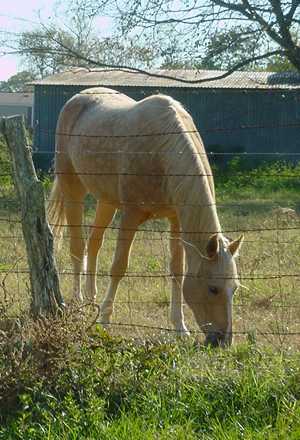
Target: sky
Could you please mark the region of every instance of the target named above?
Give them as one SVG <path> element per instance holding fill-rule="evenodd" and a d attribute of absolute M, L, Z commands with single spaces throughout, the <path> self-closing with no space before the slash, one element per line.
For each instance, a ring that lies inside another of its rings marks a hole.
<path fill-rule="evenodd" d="M 57 0 L 0 0 L 0 31 L 17 32 L 27 31 L 35 28 L 39 21 L 46 23 L 54 17 L 57 10 Z M 0 56 L 0 81 L 6 80 L 11 76 L 23 70 L 20 57 L 13 55 L 7 55 L 3 56 Z M 109 27 L 109 22 L 103 19 L 101 23 L 101 27 L 105 26 Z"/>
<path fill-rule="evenodd" d="M 52 15 L 54 4 L 57 0 L 14 0 L 10 1 L 4 0 L 0 0 L 0 31 L 18 32 L 32 29 L 34 26 L 34 22 L 38 22 L 39 12 L 43 19 Z M 22 70 L 19 57 L 11 55 L 12 56 L 2 56 L 0 59 L 0 81 L 6 80 L 11 76 L 17 73 L 17 71 Z"/>

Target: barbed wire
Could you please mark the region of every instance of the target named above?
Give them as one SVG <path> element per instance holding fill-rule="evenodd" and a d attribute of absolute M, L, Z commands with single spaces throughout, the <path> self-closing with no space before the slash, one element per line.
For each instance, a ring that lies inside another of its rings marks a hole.
<path fill-rule="evenodd" d="M 192 231 L 187 231 L 183 230 L 175 231 L 181 234 L 200 235 L 216 234 L 239 233 L 262 232 L 276 232 L 277 230 L 282 231 L 295 231 L 300 229 L 300 224 L 299 226 L 285 227 L 268 227 L 266 226 L 262 228 L 251 228 L 229 229 L 220 230 Z M 168 229 L 161 229 L 139 228 L 138 229 L 132 228 L 126 228 L 115 226 L 107 226 L 107 227 L 90 224 L 83 223 L 79 224 L 61 224 L 49 223 L 50 227 L 73 228 L 78 228 L 80 227 L 94 229 L 102 229 L 119 230 L 131 232 L 137 231 L 138 232 L 166 233 L 172 234 L 175 232 Z M 4 218 L 0 218 L 0 222 L 7 222 L 17 224 L 21 224 L 23 220 L 19 219 Z"/>
<path fill-rule="evenodd" d="M 177 231 L 181 234 L 211 234 L 220 232 L 225 233 L 253 233 L 276 232 L 278 240 L 244 240 L 249 243 L 272 243 L 278 246 L 282 244 L 298 244 L 296 240 L 280 241 L 278 232 L 298 231 L 300 226 L 279 225 L 277 220 L 276 228 L 268 226 L 258 227 L 230 228 L 220 231 Z M 268 298 L 257 298 L 257 305 L 255 301 L 250 302 L 234 303 L 233 307 L 251 311 L 255 308 L 272 308 L 280 310 L 300 310 L 300 304 L 295 303 L 289 304 L 283 302 L 283 292 L 280 290 L 281 302 Z M 143 174 L 127 172 L 106 173 L 60 172 L 51 172 L 50 175 L 60 175 L 127 176 L 157 178 L 162 177 L 213 177 L 212 173 L 202 174 L 185 173 L 181 174 L 163 174 L 157 173 Z M 278 273 L 242 273 L 236 277 L 219 276 L 218 279 L 225 280 L 246 280 L 250 281 L 263 280 L 280 280 L 293 278 L 299 280 L 300 273 L 283 273 L 280 268 L 281 262 L 279 257 Z M 243 152 L 232 151 L 228 152 L 210 152 L 206 153 L 196 152 L 192 155 L 205 155 L 213 157 L 229 157 L 238 156 L 247 158 L 256 156 L 281 158 L 285 157 L 300 156 L 300 152 Z M 174 279 L 174 276 L 189 277 L 200 279 L 212 279 L 207 277 L 182 273 L 176 274 L 160 271 L 127 272 L 121 277 L 132 279 L 140 278 L 145 279 Z M 289 337 L 300 336 L 300 331 L 289 331 L 287 326 L 283 331 L 260 331 L 257 326 L 253 329 L 237 331 L 233 331 L 233 335 L 249 336 L 253 331 L 259 335 L 264 336 Z M 111 322 L 110 327 L 137 328 L 147 330 L 160 331 L 175 334 L 176 330 L 168 327 L 130 323 Z M 124 150 L 95 152 L 87 150 L 84 154 L 102 155 L 123 154 L 145 155 L 147 161 L 149 156 L 164 154 L 175 154 L 171 151 L 128 152 Z M 198 133 L 197 129 L 189 132 L 158 133 L 117 136 L 115 138 L 135 138 L 190 134 Z M 168 305 L 169 301 L 143 301 L 133 300 L 129 297 L 127 301 L 116 300 L 115 304 L 127 304 L 130 308 L 135 305 L 151 304 L 155 305 Z M 159 238 L 152 237 L 148 240 L 162 241 L 162 234 L 173 234 L 170 229 L 162 227 L 156 229 L 152 228 L 139 228 L 137 232 L 160 234 Z M 258 176 L 264 179 L 278 177 L 286 179 L 296 179 L 300 177 L 300 173 L 289 173 L 279 172 L 275 175 L 263 172 Z M 66 228 L 76 228 L 81 227 L 91 229 L 104 229 L 102 225 L 90 225 L 84 221 L 82 225 L 75 224 L 67 225 L 50 224 L 51 227 L 59 226 Z M 160 206 L 187 206 L 208 207 L 216 206 L 216 203 L 202 204 L 193 204 L 185 203 L 181 204 L 159 203 L 154 202 L 149 205 Z M 30 269 L 19 267 L 10 271 L 10 275 L 30 275 Z M 43 155 L 66 154 L 62 151 L 35 151 L 33 146 L 33 156 Z M 6 222 L 14 224 L 21 224 L 23 219 L 10 218 L 0 218 L 0 222 Z M 145 206 L 145 202 L 123 201 L 117 202 L 121 205 Z M 76 271 L 65 269 L 58 272 L 60 276 L 71 276 L 78 275 Z M 118 231 L 135 231 L 135 229 L 119 227 L 111 224 L 106 229 Z M 22 235 L 2 235 L 0 239 L 9 240 L 13 239 L 18 240 Z M 112 276 L 109 272 L 99 271 L 95 276 L 99 278 L 108 278 Z M 265 128 L 260 124 L 255 126 L 243 126 L 234 128 L 234 130 L 259 128 Z M 86 135 L 78 135 L 82 137 L 108 138 L 112 136 Z M 284 127 L 300 127 L 300 121 L 292 124 L 285 124 Z M 95 275 L 92 272 L 81 271 L 80 275 L 85 276 Z M 8 275 L 8 270 L 0 266 L 0 274 Z M 190 334 L 201 334 L 203 330 L 191 330 Z M 3 172 L 0 177 L 12 177 L 11 173 Z M 242 208 L 241 202 L 229 205 Z M 241 176 L 241 172 L 232 172 L 232 176 Z M 177 154 L 179 158 L 186 153 L 182 151 Z M 298 326 L 298 322 L 294 320 L 291 325 Z M 226 131 L 230 129 L 220 128 L 217 131 Z M 67 203 L 77 203 L 84 204 L 84 202 L 77 202 L 67 201 Z M 121 240 L 118 238 L 105 238 L 112 240 Z M 167 237 L 172 240 L 178 240 L 178 238 Z M 218 204 L 218 208 L 222 208 L 222 204 Z M 228 203 L 223 206 L 228 208 Z M 65 237 L 70 239 L 70 234 Z M 11 203 L 7 199 L 5 203 Z M 200 304 L 200 300 L 194 303 Z M 144 241 L 146 237 L 139 240 Z M 272 291 L 272 296 L 276 295 Z"/>
<path fill-rule="evenodd" d="M 266 299 L 258 299 L 257 301 L 249 302 L 251 301 L 240 303 L 233 303 L 233 307 L 240 308 L 249 308 L 249 309 L 254 307 L 259 308 L 277 308 L 282 309 L 280 308 L 287 309 L 291 308 L 294 309 L 300 309 L 300 304 L 296 303 L 287 304 L 283 304 L 278 301 L 278 302 Z M 162 305 L 169 306 L 171 301 L 160 301 L 146 300 L 148 301 L 142 300 L 137 300 L 135 299 L 130 301 L 131 305 L 151 304 L 158 305 Z M 120 304 L 127 304 L 128 306 L 128 301 L 115 300 L 114 303 L 115 305 Z M 204 301 L 189 301 L 189 304 L 196 304 L 201 305 L 205 304 Z M 300 320 L 296 323 L 300 325 Z M 264 301 L 267 303 L 264 305 Z M 183 305 L 186 306 L 185 302 Z"/>
<path fill-rule="evenodd" d="M 149 325 L 144 324 L 132 323 L 129 324 L 127 323 L 112 322 L 105 325 L 109 326 L 128 327 L 133 327 L 151 330 L 161 331 L 164 332 L 172 333 L 174 334 L 179 332 L 175 329 L 166 327 Z M 255 330 L 259 335 L 264 336 L 300 336 L 300 332 L 278 331 L 274 332 L 268 331 L 261 331 L 256 328 Z M 243 335 L 247 336 L 252 333 L 254 329 L 246 331 L 232 331 L 232 335 Z M 193 329 L 188 331 L 192 334 L 202 334 L 204 330 L 195 330 Z"/>
<path fill-rule="evenodd" d="M 176 275 L 176 277 L 182 277 L 203 280 L 234 280 L 238 281 L 242 278 L 243 281 L 250 280 L 252 281 L 257 280 L 275 280 L 287 278 L 300 278 L 300 273 L 291 273 L 269 274 L 261 274 L 255 275 L 242 274 L 242 277 L 238 276 L 231 276 L 219 275 L 212 277 L 208 277 L 201 275 L 192 274 L 188 273 L 176 273 L 148 272 L 144 271 L 139 273 L 140 272 L 127 272 L 123 275 L 121 272 L 120 274 L 116 273 L 112 274 L 108 272 L 100 272 L 98 271 L 95 275 L 94 272 L 79 271 L 77 272 L 73 271 L 63 270 L 58 272 L 58 274 L 64 276 L 76 275 L 87 276 L 94 275 L 99 278 L 109 278 L 114 277 L 150 279 L 153 278 L 167 278 L 174 279 Z M 13 273 L 20 274 L 30 274 L 30 269 L 16 269 Z M 0 268 L 0 273 L 7 273 L 7 270 Z"/>
<path fill-rule="evenodd" d="M 198 178 L 207 177 L 214 177 L 213 174 L 160 174 L 144 174 L 124 172 L 112 172 L 108 173 L 90 172 L 52 172 L 50 171 L 46 173 L 50 176 L 64 175 L 71 176 L 101 176 L 105 177 L 110 176 L 122 176 L 145 177 L 166 177 L 164 178 L 173 177 L 179 177 L 183 178 L 188 177 L 200 177 Z M 258 176 L 254 177 L 265 178 L 269 178 L 273 179 L 279 177 L 289 179 L 293 179 L 300 178 L 300 174 L 296 173 L 286 174 L 276 173 L 276 177 L 274 174 L 263 173 Z M 235 172 L 237 173 L 232 173 L 232 177 L 242 177 L 242 172 Z M 12 177 L 12 173 L 6 173 L 4 174 L 0 174 L 0 177 Z M 251 175 L 251 171 L 249 174 Z"/>
<path fill-rule="evenodd" d="M 288 156 L 293 156 L 297 157 L 300 156 L 300 152 L 282 152 L 278 151 L 270 152 L 235 152 L 237 151 L 229 152 L 213 152 L 208 151 L 204 152 L 190 152 L 190 156 L 194 157 L 201 156 L 239 156 L 243 157 L 252 156 L 273 156 L 277 157 Z M 129 155 L 146 156 L 162 155 L 164 156 L 169 154 L 173 156 L 176 154 L 179 157 L 187 153 L 185 150 L 175 152 L 171 150 L 165 151 L 131 151 L 122 150 L 108 151 L 94 151 L 84 150 L 85 155 L 89 154 L 96 155 L 120 155 L 125 154 Z M 36 147 L 33 145 L 28 145 L 32 150 L 33 157 L 35 155 L 64 155 L 67 153 L 64 151 L 50 150 L 35 150 Z"/>
<path fill-rule="evenodd" d="M 100 202 L 103 205 L 110 205 L 115 204 L 121 206 L 139 206 L 144 207 L 145 205 L 149 206 L 164 207 L 175 207 L 179 206 L 184 207 L 211 207 L 216 206 L 220 210 L 222 209 L 235 207 L 236 208 L 245 209 L 243 201 L 239 202 L 229 202 L 221 203 L 217 202 L 209 203 L 183 203 L 150 201 L 113 200 L 107 201 L 104 200 Z M 287 215 L 292 211 L 298 216 L 300 221 L 300 213 L 299 213 L 291 208 L 281 208 L 278 203 L 274 203 L 273 210 L 283 209 L 282 216 Z M 3 204 L 4 207 L 9 204 L 15 205 L 19 203 L 17 197 L 13 199 L 9 199 L 4 195 L 2 201 L 0 197 L 0 208 Z M 65 199 L 63 204 L 70 205 L 82 205 L 89 208 L 88 202 L 85 200 L 82 201 Z M 51 199 L 51 193 L 46 202 L 51 202 L 57 199 Z M 92 203 L 96 204 L 97 200 L 92 198 Z M 285 209 L 291 209 L 291 211 L 284 212 Z M 248 200 L 246 203 L 253 202 Z M 94 208 L 93 205 L 89 206 Z"/>
<path fill-rule="evenodd" d="M 197 129 L 189 130 L 185 130 L 162 132 L 140 133 L 133 133 L 129 134 L 127 133 L 114 135 L 112 134 L 102 134 L 98 133 L 92 134 L 87 135 L 87 134 L 76 133 L 60 132 L 53 129 L 38 127 L 38 131 L 42 133 L 52 134 L 57 136 L 80 137 L 91 138 L 98 137 L 103 139 L 108 138 L 118 139 L 131 138 L 161 137 L 168 136 L 181 136 L 187 134 L 198 134 L 201 138 L 202 133 L 213 132 L 226 132 L 230 131 L 263 129 L 278 128 L 296 128 L 300 127 L 300 118 L 288 123 L 264 124 L 242 124 L 238 126 L 232 127 L 201 127 L 201 132 Z"/>
<path fill-rule="evenodd" d="M 59 175 L 68 176 L 101 176 L 106 177 L 110 176 L 115 177 L 121 176 L 134 177 L 162 177 L 166 178 L 171 177 L 182 177 L 180 178 L 195 177 L 199 178 L 208 177 L 215 177 L 215 174 L 211 173 L 206 174 L 204 173 L 199 174 L 185 173 L 184 174 L 158 173 L 154 174 L 154 173 L 149 174 L 145 173 L 127 172 L 80 172 L 82 171 L 74 172 L 61 172 L 48 170 L 47 173 L 48 176 L 61 176 Z M 259 173 L 259 176 L 255 171 L 255 177 L 261 179 L 261 178 L 265 179 L 268 178 L 272 179 L 280 177 L 286 179 L 300 179 L 300 173 L 296 172 L 297 173 L 283 173 L 279 172 L 275 174 L 272 172 L 265 172 Z M 250 169 L 249 172 L 245 171 L 244 173 L 240 171 L 234 172 L 236 171 L 230 172 L 230 177 L 243 177 L 245 178 L 254 174 Z M 0 173 L 0 177 L 9 177 L 13 178 L 12 173 Z M 229 178 L 229 175 L 225 176 Z"/>
<path fill-rule="evenodd" d="M 250 240 L 244 239 L 242 243 L 250 243 L 255 244 L 259 243 L 264 244 L 278 244 L 278 240 L 266 240 L 262 239 L 256 240 Z M 23 235 L 0 235 L 0 239 L 7 240 L 23 240 Z M 161 242 L 162 238 L 150 237 L 149 238 L 145 236 L 141 238 L 135 238 L 134 241 L 136 242 L 143 241 L 141 242 L 147 241 L 151 241 L 149 242 L 156 241 Z M 109 237 L 105 236 L 105 241 L 110 241 L 114 242 L 119 241 L 133 241 L 125 237 Z M 98 238 L 94 238 L 87 233 L 84 235 L 76 235 L 75 239 L 87 239 L 90 241 L 98 241 Z M 279 241 L 279 244 L 289 245 L 293 244 L 300 245 L 300 237 L 298 242 L 294 240 L 284 241 Z M 181 240 L 179 238 L 171 237 L 167 237 L 167 241 L 176 241 Z M 59 239 L 62 237 L 59 235 L 53 234 L 54 239 Z M 63 237 L 68 239 L 73 237 L 70 235 L 64 234 Z M 137 233 L 140 231 L 138 229 Z M 160 231 L 155 231 L 158 232 Z"/>

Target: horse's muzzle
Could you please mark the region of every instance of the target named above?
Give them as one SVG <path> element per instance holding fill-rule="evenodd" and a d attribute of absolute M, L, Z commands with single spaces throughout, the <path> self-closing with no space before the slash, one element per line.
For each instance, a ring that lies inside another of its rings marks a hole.
<path fill-rule="evenodd" d="M 206 334 L 205 344 L 206 346 L 215 347 L 219 347 L 223 348 L 228 347 L 232 344 L 232 333 L 212 332 Z"/>

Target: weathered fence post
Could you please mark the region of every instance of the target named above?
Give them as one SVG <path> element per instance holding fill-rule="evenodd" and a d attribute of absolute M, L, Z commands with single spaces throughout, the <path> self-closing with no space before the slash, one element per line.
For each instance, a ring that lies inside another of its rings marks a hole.
<path fill-rule="evenodd" d="M 25 239 L 30 276 L 32 297 L 31 308 L 32 313 L 36 316 L 43 313 L 54 313 L 63 306 L 63 299 L 60 292 L 58 275 L 53 254 L 53 236 L 46 219 L 45 206 L 45 198 L 42 184 L 38 179 L 34 167 L 31 155 L 30 149 L 27 145 L 26 132 L 23 117 L 19 116 L 15 116 L 7 118 L 3 118 L 1 122 L 1 129 L 7 144 L 11 158 L 13 167 L 13 176 L 15 185 L 19 198 L 21 206 L 23 235 Z"/>

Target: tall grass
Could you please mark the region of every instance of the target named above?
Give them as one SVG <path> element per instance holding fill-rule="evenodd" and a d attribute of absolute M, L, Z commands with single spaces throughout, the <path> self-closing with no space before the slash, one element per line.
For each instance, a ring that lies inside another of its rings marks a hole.
<path fill-rule="evenodd" d="M 204 349 L 193 341 L 167 341 L 162 338 L 128 341 L 118 338 L 111 338 L 96 326 L 86 332 L 72 333 L 71 329 L 78 332 L 80 327 L 72 317 L 68 322 L 44 321 L 41 328 L 36 327 L 25 347 L 16 349 L 17 339 L 6 349 L 15 350 L 14 356 L 23 351 L 22 360 L 10 369 L 9 384 L 5 383 L 5 372 L 11 365 L 13 357 L 2 354 L 0 364 L 0 388 L 2 392 L 0 423 L 0 438 L 11 439 L 138 439 L 197 439 L 298 439 L 300 434 L 300 370 L 299 355 L 275 354 L 270 351 L 260 351 L 255 345 L 248 343 L 224 351 Z M 82 324 L 80 314 L 77 320 Z"/>

